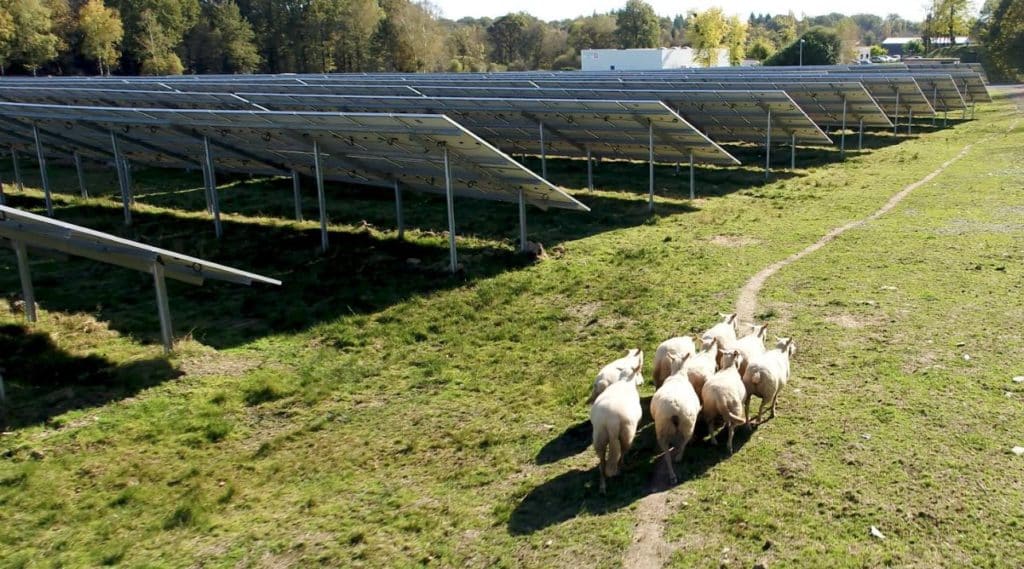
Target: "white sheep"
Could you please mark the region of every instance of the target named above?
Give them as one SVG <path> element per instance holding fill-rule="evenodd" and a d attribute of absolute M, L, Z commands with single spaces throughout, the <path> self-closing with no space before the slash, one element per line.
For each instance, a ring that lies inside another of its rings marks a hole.
<path fill-rule="evenodd" d="M 601 393 L 610 385 L 623 377 L 622 372 L 631 370 L 642 370 L 643 364 L 643 351 L 639 348 L 634 348 L 629 350 L 625 356 L 614 361 L 608 364 L 601 369 L 597 375 L 594 382 L 591 395 L 587 403 L 592 405 Z M 643 378 L 641 372 L 637 371 L 637 375 L 634 379 L 638 385 L 643 385 Z"/>
<path fill-rule="evenodd" d="M 701 407 L 697 393 L 685 374 L 680 371 L 668 377 L 651 399 L 650 409 L 655 425 L 656 438 L 662 451 L 672 485 L 678 481 L 671 461 L 680 462 L 685 448 L 693 436 L 697 420 Z M 675 359 L 673 362 L 678 370 L 690 356 L 686 354 L 681 360 Z"/>
<path fill-rule="evenodd" d="M 739 352 L 739 370 L 741 377 L 744 377 L 748 365 L 751 359 L 766 351 L 764 340 L 767 332 L 768 324 L 764 324 L 759 326 L 753 324 L 751 333 L 737 340 L 730 348 Z"/>
<path fill-rule="evenodd" d="M 702 341 L 702 349 L 692 357 L 688 358 L 681 367 L 681 372 L 688 378 L 699 398 L 701 398 L 702 389 L 708 379 L 716 373 L 720 350 L 720 346 L 717 340 L 708 338 Z"/>
<path fill-rule="evenodd" d="M 747 423 L 743 405 L 746 397 L 746 389 L 737 369 L 738 361 L 737 352 L 729 350 L 720 350 L 724 367 L 708 379 L 702 390 L 702 409 L 708 426 L 709 436 L 713 440 L 717 433 L 714 428 L 717 421 L 720 417 L 728 429 L 728 440 L 727 445 L 730 455 L 733 451 L 733 439 L 735 427 Z"/>
<path fill-rule="evenodd" d="M 689 336 L 682 336 L 668 339 L 660 344 L 657 349 L 654 357 L 653 380 L 656 389 L 660 388 L 664 380 L 672 374 L 670 359 L 670 355 L 682 360 L 685 356 L 695 354 L 696 350 L 694 339 Z"/>
<path fill-rule="evenodd" d="M 749 417 L 749 404 L 751 395 L 757 395 L 762 399 L 756 418 L 756 422 L 760 422 L 766 404 L 770 402 L 771 414 L 770 418 L 774 418 L 776 414 L 777 397 L 788 381 L 790 374 L 790 357 L 796 352 L 796 347 L 791 338 L 777 338 L 777 343 L 774 349 L 765 352 L 753 358 L 749 363 L 743 376 L 743 381 L 747 391 L 745 403 L 746 412 Z"/>
<path fill-rule="evenodd" d="M 702 340 L 714 339 L 718 339 L 721 346 L 729 349 L 736 340 L 737 314 L 735 313 L 728 314 L 718 313 L 722 317 L 722 321 L 716 324 L 705 332 L 702 336 Z"/>
<path fill-rule="evenodd" d="M 600 490 L 603 495 L 606 490 L 606 477 L 616 476 L 634 439 L 638 425 L 642 417 L 642 411 L 639 393 L 637 389 L 640 367 L 629 370 L 621 370 L 620 378 L 606 387 L 596 399 L 590 411 L 590 419 L 593 430 L 593 447 L 599 458 Z M 639 358 L 642 362 L 642 351 Z"/>

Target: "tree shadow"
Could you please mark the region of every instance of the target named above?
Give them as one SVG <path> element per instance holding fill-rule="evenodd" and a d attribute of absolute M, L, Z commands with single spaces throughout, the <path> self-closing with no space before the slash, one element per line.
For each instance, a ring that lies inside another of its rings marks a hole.
<path fill-rule="evenodd" d="M 597 458 L 591 468 L 571 470 L 558 475 L 533 489 L 524 496 L 513 511 L 507 525 L 509 533 L 513 535 L 531 534 L 542 529 L 567 521 L 583 514 L 600 515 L 616 511 L 650 494 L 670 489 L 672 485 L 658 446 L 649 409 L 651 396 L 641 398 L 641 404 L 644 414 L 632 446 L 625 459 L 625 465 L 619 476 L 608 480 L 606 496 L 599 493 L 599 476 L 596 470 Z M 701 477 L 716 465 L 730 457 L 724 445 L 726 434 L 723 430 L 719 435 L 720 444 L 712 444 L 703 440 L 707 434 L 701 421 L 680 465 L 676 465 L 679 484 Z M 539 464 L 551 463 L 586 450 L 590 443 L 583 445 L 581 440 L 583 431 L 590 432 L 588 420 L 584 429 L 583 423 L 572 426 L 542 448 L 536 459 Z M 757 427 L 739 427 L 734 434 L 734 453 L 740 452 Z"/>
<path fill-rule="evenodd" d="M 22 325 L 1 325 L 0 330 L 0 349 L 7 400 L 6 407 L 0 417 L 0 425 L 5 429 L 17 429 L 49 422 L 51 418 L 72 410 L 100 406 L 111 401 L 122 399 L 181 375 L 163 358 L 127 362 L 120 365 L 95 355 L 81 356 L 72 354 L 57 347 L 49 334 L 32 330 Z"/>

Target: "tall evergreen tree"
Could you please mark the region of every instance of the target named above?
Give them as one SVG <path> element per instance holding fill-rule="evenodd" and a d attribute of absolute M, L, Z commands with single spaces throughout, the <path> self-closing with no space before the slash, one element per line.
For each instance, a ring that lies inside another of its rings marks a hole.
<path fill-rule="evenodd" d="M 660 27 L 659 20 L 652 7 L 642 0 L 629 0 L 624 8 L 616 15 L 617 31 L 620 47 L 625 48 L 650 48 L 657 47 L 660 39 Z"/>

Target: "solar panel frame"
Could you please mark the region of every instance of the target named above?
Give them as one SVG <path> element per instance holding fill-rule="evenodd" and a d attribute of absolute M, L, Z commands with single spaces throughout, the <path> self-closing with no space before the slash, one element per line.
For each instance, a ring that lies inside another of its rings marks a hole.
<path fill-rule="evenodd" d="M 798 141 L 807 144 L 831 144 L 831 140 L 785 92 L 776 90 L 758 91 L 720 91 L 569 89 L 556 89 L 429 87 L 417 87 L 426 96 L 445 96 L 449 94 L 464 96 L 484 96 L 514 98 L 530 98 L 538 94 L 543 98 L 660 100 L 715 142 L 761 142 L 766 140 L 768 109 L 772 110 L 772 138 L 789 140 L 795 132 Z"/>
<path fill-rule="evenodd" d="M 535 153 L 538 147 L 540 123 L 552 136 L 545 140 L 550 154 L 579 157 L 591 155 L 639 160 L 648 158 L 650 148 L 647 122 L 654 122 L 655 158 L 666 162 L 687 160 L 691 152 L 696 162 L 725 165 L 740 164 L 737 159 L 659 101 L 607 100 L 467 98 L 457 97 L 363 97 L 357 96 L 255 93 L 242 93 L 238 96 L 264 107 L 285 110 L 291 109 L 406 112 L 441 112 L 497 145 L 516 152 Z"/>
<path fill-rule="evenodd" d="M 153 263 L 161 263 L 167 277 L 192 284 L 201 284 L 206 280 L 216 280 L 247 285 L 257 282 L 275 285 L 282 284 L 279 280 L 168 250 L 148 245 L 77 225 L 27 212 L 7 206 L 0 205 L 0 238 L 24 243 L 30 247 L 55 251 L 146 272 Z"/>
<path fill-rule="evenodd" d="M 538 122 L 543 122 L 548 130 L 546 141 L 548 154 L 583 158 L 590 151 L 597 157 L 647 160 L 649 155 L 648 119 L 655 122 L 655 156 L 661 161 L 685 161 L 692 150 L 695 162 L 720 165 L 739 165 L 738 160 L 658 101 L 585 101 L 517 99 L 513 100 L 411 97 L 384 97 L 259 93 L 240 93 L 236 94 L 56 88 L 0 88 L 0 100 L 93 106 L 194 109 L 203 107 L 243 110 L 260 109 L 284 111 L 343 112 L 408 112 L 445 114 L 505 151 L 532 154 L 538 151 Z"/>
<path fill-rule="evenodd" d="M 94 155 L 111 131 L 124 140 L 125 153 L 130 159 L 158 166 L 195 167 L 202 158 L 198 150 L 204 136 L 217 145 L 216 167 L 247 173 L 286 173 L 293 170 L 313 176 L 312 140 L 320 142 L 325 179 L 391 188 L 396 180 L 409 189 L 445 194 L 440 148 L 448 148 L 456 195 L 501 201 L 517 201 L 521 189 L 527 202 L 543 209 L 550 207 L 586 211 L 590 209 L 447 117 L 440 115 L 343 113 L 313 113 L 218 110 L 130 109 L 0 103 L 0 117 L 43 125 L 48 133 L 44 143 L 66 151 L 66 144 Z M 187 163 L 190 156 L 197 157 L 194 163 Z"/>
<path fill-rule="evenodd" d="M 863 124 L 868 127 L 892 127 L 892 123 L 860 82 L 828 81 L 808 82 L 786 81 L 714 81 L 630 80 L 624 79 L 620 81 L 580 82 L 575 85 L 605 88 L 648 89 L 719 90 L 737 90 L 764 89 L 785 91 L 818 126 L 841 126 L 845 97 L 845 104 L 848 124 L 854 124 L 863 119 Z M 566 82 L 537 80 L 537 84 L 541 87 L 551 84 L 561 85 Z"/>

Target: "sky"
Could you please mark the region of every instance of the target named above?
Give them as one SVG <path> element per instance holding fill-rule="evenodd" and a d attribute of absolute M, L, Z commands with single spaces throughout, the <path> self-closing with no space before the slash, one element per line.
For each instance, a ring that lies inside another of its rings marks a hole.
<path fill-rule="evenodd" d="M 647 0 L 660 16 L 672 16 L 692 10 L 703 10 L 713 6 L 721 7 L 726 13 L 740 15 L 744 20 L 752 12 L 759 13 L 782 14 L 792 11 L 798 18 L 802 15 L 813 16 L 836 12 L 848 15 L 864 13 L 882 16 L 895 12 L 905 19 L 922 21 L 926 12 L 926 0 L 895 1 L 889 0 L 835 0 L 831 1 L 813 0 L 760 0 L 756 2 L 737 0 L 694 0 L 682 2 L 678 0 Z M 444 17 L 455 20 L 464 17 L 496 17 L 511 12 L 524 11 L 544 21 L 558 20 L 619 9 L 626 4 L 626 0 L 519 0 L 511 4 L 481 0 L 431 0 L 440 7 Z"/>

